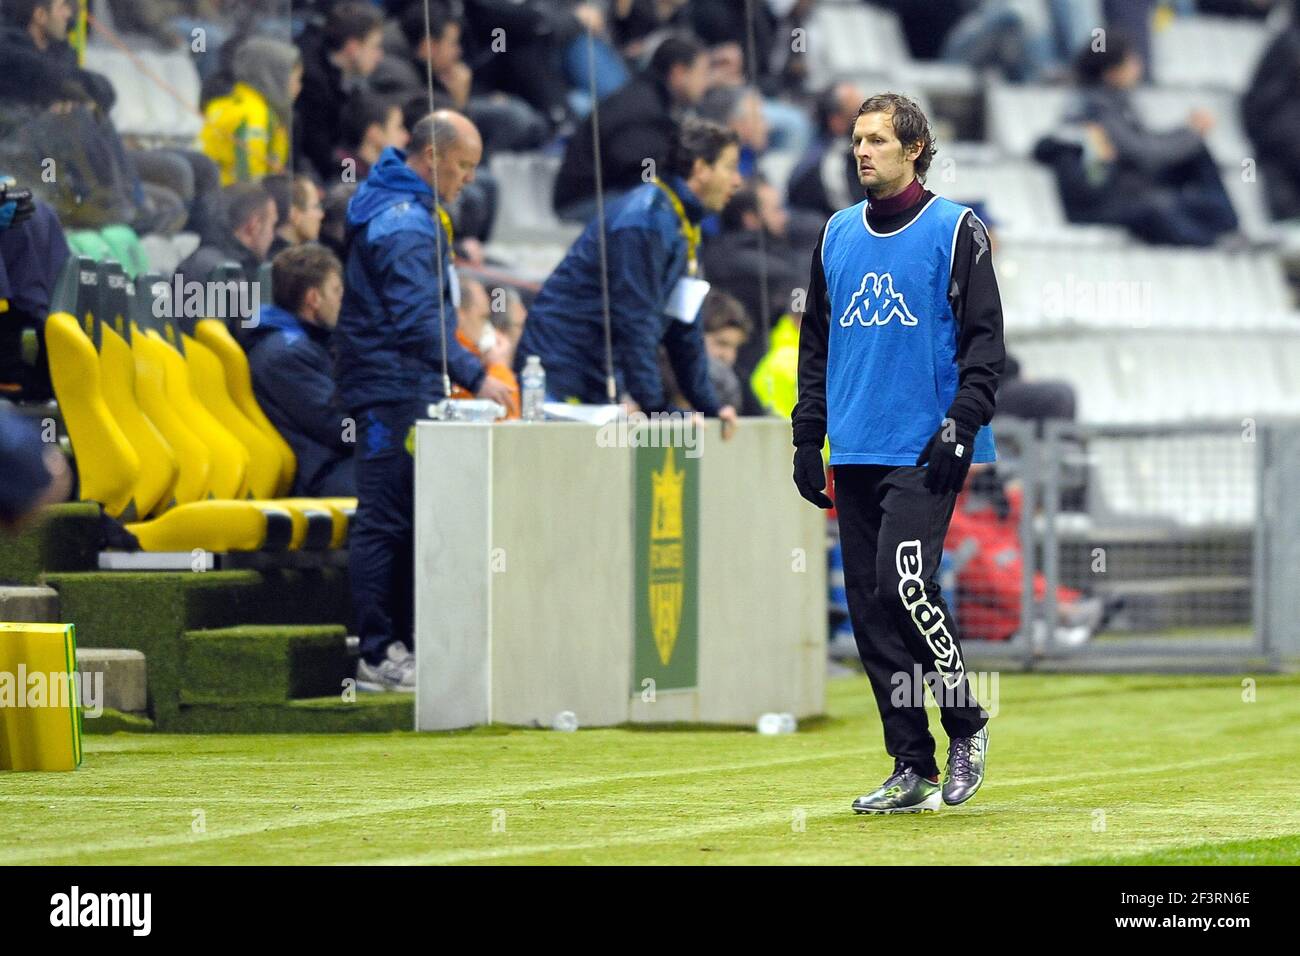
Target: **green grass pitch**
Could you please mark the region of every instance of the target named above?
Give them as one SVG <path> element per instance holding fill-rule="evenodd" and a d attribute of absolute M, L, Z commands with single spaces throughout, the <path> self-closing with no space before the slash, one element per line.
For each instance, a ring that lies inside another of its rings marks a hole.
<path fill-rule="evenodd" d="M 859 676 L 830 682 L 827 718 L 792 736 L 770 737 L 734 730 L 588 729 L 577 733 L 492 728 L 440 735 L 224 736 L 117 735 L 87 738 L 84 765 L 75 773 L 0 774 L 0 866 L 29 863 L 127 864 L 606 863 L 901 863 L 1294 863 L 1300 861 L 1300 676 L 1259 675 L 1253 702 L 1243 701 L 1242 677 L 1061 676 L 1003 674 L 991 733 L 988 779 L 970 804 L 925 815 L 858 817 L 849 810 L 852 799 L 881 781 L 890 767 L 867 682 Z M 931 710 L 941 760 L 947 744 Z"/>

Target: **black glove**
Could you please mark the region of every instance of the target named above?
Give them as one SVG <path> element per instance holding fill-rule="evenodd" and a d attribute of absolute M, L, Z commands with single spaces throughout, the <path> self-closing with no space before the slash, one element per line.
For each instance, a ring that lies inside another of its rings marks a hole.
<path fill-rule="evenodd" d="M 960 491 L 970 467 L 977 427 L 969 423 L 946 417 L 915 461 L 917 466 L 927 466 L 924 481 L 925 487 L 935 494 L 955 493 Z"/>
<path fill-rule="evenodd" d="M 797 446 L 794 458 L 794 481 L 801 495 L 807 500 L 822 509 L 830 509 L 834 506 L 832 501 L 824 492 L 826 485 L 826 476 L 820 447 L 809 445 Z"/>

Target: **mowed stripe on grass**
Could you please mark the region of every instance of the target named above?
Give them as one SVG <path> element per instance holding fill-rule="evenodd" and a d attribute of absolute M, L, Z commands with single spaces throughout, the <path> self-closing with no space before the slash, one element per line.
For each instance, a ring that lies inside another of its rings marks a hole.
<path fill-rule="evenodd" d="M 848 810 L 853 797 L 874 787 L 890 770 L 870 689 L 862 677 L 831 682 L 827 720 L 795 735 L 775 738 L 731 730 L 664 732 L 624 729 L 557 732 L 492 728 L 457 734 L 227 737 L 142 735 L 87 738 L 85 764 L 74 774 L 0 774 L 0 864 L 47 863 L 948 863 L 1183 862 L 1204 854 L 1215 862 L 1294 861 L 1300 830 L 1300 805 L 1294 799 L 1300 750 L 1300 676 L 1259 675 L 1253 703 L 1244 701 L 1241 678 L 1002 674 L 991 733 L 988 781 L 970 804 L 922 816 L 857 817 Z M 941 763 L 946 743 L 934 709 L 930 711 Z"/>

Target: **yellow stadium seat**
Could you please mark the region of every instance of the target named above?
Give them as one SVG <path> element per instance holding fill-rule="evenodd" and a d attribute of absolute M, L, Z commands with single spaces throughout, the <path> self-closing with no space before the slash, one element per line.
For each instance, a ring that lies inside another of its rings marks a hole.
<path fill-rule="evenodd" d="M 291 447 L 265 415 L 256 399 L 252 384 L 251 374 L 246 354 L 223 323 L 214 319 L 201 319 L 195 325 L 195 338 L 215 354 L 223 366 L 227 388 L 232 399 L 243 415 L 273 442 L 281 458 L 280 478 L 275 494 L 279 496 L 287 495 L 292 487 L 296 471 L 296 457 Z"/>
<path fill-rule="evenodd" d="M 135 364 L 129 343 L 131 338 L 130 303 L 135 288 L 115 262 L 100 266 L 100 315 L 93 320 L 89 337 L 98 348 L 103 395 L 110 412 L 139 456 L 140 468 L 134 494 L 135 514 L 144 516 L 164 510 L 174 503 L 172 496 L 178 472 L 172 449 L 154 425 L 141 411 L 135 395 Z"/>
<path fill-rule="evenodd" d="M 77 308 L 81 320 L 63 311 L 47 318 L 46 335 L 53 384 L 77 462 L 82 499 L 100 502 L 108 515 L 123 520 L 146 551 L 282 549 L 289 543 L 293 522 L 288 510 L 236 502 L 198 502 L 164 511 L 162 516 L 149 521 L 135 521 L 146 509 L 135 499 L 141 488 L 148 489 L 145 497 L 166 497 L 169 482 L 180 488 L 182 475 L 169 473 L 168 467 L 181 472 L 172 449 L 177 447 L 152 427 L 124 383 L 136 369 L 124 360 L 129 347 L 123 333 L 131 336 L 133 346 L 141 339 L 123 315 L 118 329 L 110 327 L 96 315 L 100 274 L 91 261 L 81 260 Z M 149 462 L 150 474 L 142 478 L 142 453 L 151 454 L 165 452 L 162 463 Z M 123 428 L 115 412 L 120 412 L 127 423 Z M 132 437 L 142 441 L 142 450 L 133 445 Z M 137 379 L 137 389 L 148 384 Z M 197 493 L 206 498 L 206 488 Z"/>
<path fill-rule="evenodd" d="M 47 318 L 45 331 L 51 378 L 78 465 L 81 499 L 101 502 L 109 515 L 136 514 L 133 498 L 140 472 L 140 457 L 114 418 L 103 396 L 99 359 L 94 346 L 70 314 L 54 313 Z"/>

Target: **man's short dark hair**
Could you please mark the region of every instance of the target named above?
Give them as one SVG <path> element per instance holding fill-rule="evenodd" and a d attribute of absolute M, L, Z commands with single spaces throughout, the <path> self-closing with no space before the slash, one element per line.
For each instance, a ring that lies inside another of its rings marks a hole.
<path fill-rule="evenodd" d="M 354 149 L 359 146 L 370 126 L 378 124 L 382 127 L 386 124 L 391 110 L 400 108 L 399 104 L 392 100 L 365 89 L 359 89 L 350 96 L 340 112 L 340 125 L 341 143 L 345 148 Z"/>
<path fill-rule="evenodd" d="M 272 296 L 275 306 L 297 315 L 309 290 L 321 287 L 332 272 L 342 275 L 343 268 L 338 258 L 326 247 L 317 243 L 306 243 L 284 249 L 272 261 Z"/>
<path fill-rule="evenodd" d="M 753 324 L 743 304 L 733 296 L 719 289 L 712 289 L 707 293 L 701 308 L 704 333 L 714 333 L 734 328 L 740 331 L 748 338 L 752 332 Z"/>
<path fill-rule="evenodd" d="M 730 145 L 739 146 L 739 136 L 732 130 L 717 123 L 688 116 L 682 123 L 672 147 L 669 163 L 669 171 L 683 178 L 690 177 L 696 160 L 701 159 L 707 164 L 713 164 L 724 149 Z"/>
<path fill-rule="evenodd" d="M 720 215 L 723 232 L 739 232 L 745 230 L 744 217 L 748 214 L 759 215 L 759 203 L 758 192 L 761 184 L 756 179 L 746 181 L 733 195 Z"/>
<path fill-rule="evenodd" d="M 49 10 L 54 0 L 0 0 L 0 9 L 3 13 L 5 21 L 24 30 L 29 26 L 37 9 L 44 9 Z"/>
<path fill-rule="evenodd" d="M 222 189 L 222 200 L 224 204 L 226 224 L 231 231 L 237 231 L 256 215 L 264 211 L 268 202 L 273 199 L 271 192 L 259 183 L 236 183 Z"/>
<path fill-rule="evenodd" d="M 915 163 L 915 173 L 918 180 L 924 184 L 928 170 L 937 151 L 934 136 L 925 113 L 915 101 L 903 95 L 891 92 L 871 96 L 859 107 L 858 116 L 876 112 L 890 114 L 894 131 L 905 151 L 920 142 L 922 147 Z"/>
<path fill-rule="evenodd" d="M 1121 65 L 1133 50 L 1133 45 L 1127 37 L 1120 32 L 1107 30 L 1105 37 L 1105 42 L 1100 50 L 1094 50 L 1091 42 L 1083 47 L 1075 57 L 1074 70 L 1081 84 L 1085 86 L 1095 86 L 1103 84 L 1105 72 Z"/>
<path fill-rule="evenodd" d="M 287 221 L 293 197 L 293 179 L 287 172 L 264 176 L 261 181 L 262 186 L 275 202 L 277 213 L 278 222 L 282 224 Z"/>
<path fill-rule="evenodd" d="M 662 40 L 656 48 L 650 60 L 650 70 L 660 81 L 666 81 L 673 67 L 680 65 L 692 66 L 705 51 L 703 46 L 692 36 L 685 34 L 671 34 Z"/>
<path fill-rule="evenodd" d="M 383 25 L 383 15 L 371 4 L 351 0 L 334 6 L 327 16 L 324 27 L 325 46 L 331 51 L 338 51 L 351 39 L 364 40 L 377 30 L 381 30 Z"/>
<path fill-rule="evenodd" d="M 399 21 L 402 32 L 413 54 L 417 51 L 426 33 L 424 3 L 412 3 L 406 8 Z M 459 22 L 448 3 L 443 0 L 428 0 L 428 35 L 436 42 L 442 38 L 448 25 Z"/>

